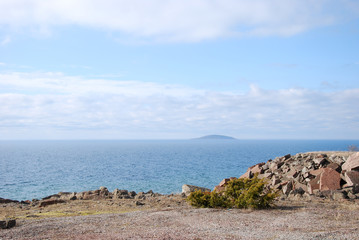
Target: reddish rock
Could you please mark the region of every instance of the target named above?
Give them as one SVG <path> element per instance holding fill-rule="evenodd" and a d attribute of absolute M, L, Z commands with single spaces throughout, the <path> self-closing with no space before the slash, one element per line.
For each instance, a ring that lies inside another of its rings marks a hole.
<path fill-rule="evenodd" d="M 314 190 L 319 190 L 320 186 L 320 175 L 316 176 L 315 178 L 308 182 L 307 188 L 309 193 L 310 194 L 314 194 Z"/>
<path fill-rule="evenodd" d="M 358 152 L 356 153 L 355 153 L 349 156 L 349 157 L 346 161 L 342 166 L 342 170 L 344 171 L 345 169 L 345 171 L 358 170 L 359 168 L 359 152 Z"/>
<path fill-rule="evenodd" d="M 234 177 L 230 177 L 230 178 L 223 179 L 218 185 L 214 187 L 214 190 L 218 192 L 221 192 L 225 190 L 225 187 L 228 183 L 230 181 L 233 179 L 238 179 Z"/>
<path fill-rule="evenodd" d="M 234 177 L 229 177 L 231 178 L 226 178 L 221 181 L 218 185 L 220 187 L 222 187 L 228 184 L 228 182 L 232 180 L 233 179 L 237 179 Z"/>
<path fill-rule="evenodd" d="M 310 171 L 310 173 L 309 171 L 310 175 L 317 176 L 321 174 L 324 170 L 324 168 L 320 168 L 320 169 Z"/>
<path fill-rule="evenodd" d="M 336 190 L 341 188 L 340 186 L 340 182 L 341 178 L 339 173 L 336 171 L 330 168 L 323 168 L 323 171 L 321 175 L 320 176 L 320 184 L 319 188 L 321 191 L 326 190 Z"/>
<path fill-rule="evenodd" d="M 247 172 L 240 176 L 239 178 L 251 178 L 253 175 L 250 169 L 248 169 Z"/>
<path fill-rule="evenodd" d="M 359 183 L 359 172 L 355 171 L 347 171 L 349 172 L 345 172 L 345 181 L 348 183 L 345 185 L 349 186 L 351 186 L 358 185 Z"/>
<path fill-rule="evenodd" d="M 262 167 L 265 163 L 260 163 L 258 164 L 257 164 L 249 168 L 250 171 L 254 174 L 259 173 L 257 174 L 261 174 L 263 172 Z"/>
<path fill-rule="evenodd" d="M 341 167 L 336 163 L 331 163 L 327 165 L 327 168 L 331 168 L 336 171 L 340 173 L 341 171 Z"/>

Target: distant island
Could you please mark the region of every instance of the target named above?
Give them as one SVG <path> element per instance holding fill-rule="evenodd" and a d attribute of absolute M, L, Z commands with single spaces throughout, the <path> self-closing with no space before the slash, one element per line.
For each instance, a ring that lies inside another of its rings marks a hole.
<path fill-rule="evenodd" d="M 195 140 L 237 140 L 234 138 L 229 136 L 219 135 L 207 135 L 202 137 L 196 138 L 193 139 Z"/>

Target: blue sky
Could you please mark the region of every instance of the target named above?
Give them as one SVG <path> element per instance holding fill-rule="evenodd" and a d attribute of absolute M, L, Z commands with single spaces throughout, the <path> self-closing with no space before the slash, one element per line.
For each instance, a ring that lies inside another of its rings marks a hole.
<path fill-rule="evenodd" d="M 177 139 L 190 138 L 208 134 L 222 134 L 244 139 L 358 139 L 359 130 L 359 2 L 354 0 L 251 0 L 217 0 L 177 1 L 171 0 L 83 1 L 0 0 L 0 139 Z"/>

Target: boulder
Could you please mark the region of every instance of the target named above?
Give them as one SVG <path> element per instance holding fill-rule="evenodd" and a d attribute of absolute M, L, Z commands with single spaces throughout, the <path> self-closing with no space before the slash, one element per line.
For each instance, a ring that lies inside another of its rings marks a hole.
<path fill-rule="evenodd" d="M 0 221 L 0 229 L 8 229 L 14 227 L 15 227 L 16 223 L 16 220 L 14 219 L 8 219 Z"/>
<path fill-rule="evenodd" d="M 290 181 L 286 183 L 282 186 L 282 190 L 285 195 L 288 195 L 293 189 L 293 183 L 294 182 Z"/>
<path fill-rule="evenodd" d="M 345 181 L 348 183 L 345 185 L 350 186 L 359 185 L 359 172 L 355 171 L 346 171 L 344 177 L 345 175 Z"/>
<path fill-rule="evenodd" d="M 342 170 L 345 171 L 359 170 L 359 152 L 358 152 L 349 156 L 349 157 L 346 161 L 342 166 Z"/>
<path fill-rule="evenodd" d="M 187 194 L 185 195 L 189 195 L 192 192 L 198 191 L 199 190 L 203 192 L 211 192 L 211 190 L 207 188 L 191 185 L 184 184 L 182 187 L 182 193 Z"/>
<path fill-rule="evenodd" d="M 17 203 L 20 201 L 8 199 L 0 198 L 0 203 Z"/>
<path fill-rule="evenodd" d="M 327 168 L 331 168 L 336 171 L 340 173 L 341 173 L 341 169 L 340 165 L 339 165 L 336 163 L 331 163 L 327 165 Z"/>
<path fill-rule="evenodd" d="M 309 181 L 307 187 L 309 194 L 314 194 L 314 190 L 319 190 L 320 184 L 320 175 L 317 176 L 313 179 Z"/>
<path fill-rule="evenodd" d="M 59 199 L 48 199 L 40 201 L 40 205 L 38 206 L 43 207 L 51 205 L 60 203 L 64 203 L 66 201 Z"/>
<path fill-rule="evenodd" d="M 264 163 L 260 163 L 258 164 L 257 164 L 249 168 L 249 169 L 252 173 L 253 174 L 259 174 L 263 173 L 262 166 L 266 164 Z"/>
<path fill-rule="evenodd" d="M 323 168 L 323 171 L 321 175 L 320 176 L 320 184 L 319 188 L 321 191 L 328 190 L 336 190 L 341 188 L 340 183 L 341 178 L 339 173 L 336 171 L 330 168 Z"/>

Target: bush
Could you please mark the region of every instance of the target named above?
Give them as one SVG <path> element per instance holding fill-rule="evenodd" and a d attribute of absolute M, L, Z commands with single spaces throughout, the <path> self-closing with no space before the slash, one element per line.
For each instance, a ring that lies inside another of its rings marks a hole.
<path fill-rule="evenodd" d="M 191 205 L 196 207 L 211 208 L 218 208 L 229 207 L 230 205 L 228 200 L 225 195 L 221 195 L 215 191 L 211 192 L 202 192 L 199 190 L 194 192 L 193 192 L 188 196 L 187 201 L 189 201 Z"/>
<path fill-rule="evenodd" d="M 225 191 L 218 193 L 216 191 L 203 193 L 200 191 L 192 192 L 187 199 L 192 206 L 198 207 L 221 208 L 235 207 L 240 208 L 250 208 L 257 209 L 270 208 L 274 200 L 278 195 L 278 194 L 267 188 L 264 179 L 260 179 L 255 176 L 251 179 L 245 178 L 238 179 L 234 179 L 229 181 Z"/>

